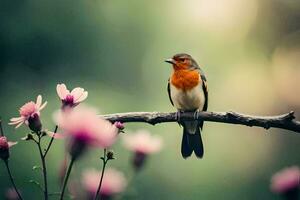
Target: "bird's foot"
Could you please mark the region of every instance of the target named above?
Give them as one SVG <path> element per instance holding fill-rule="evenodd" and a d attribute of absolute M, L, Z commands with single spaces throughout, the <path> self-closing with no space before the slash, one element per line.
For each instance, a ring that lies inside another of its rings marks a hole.
<path fill-rule="evenodd" d="M 199 116 L 199 112 L 200 113 L 197 109 L 194 113 L 194 119 L 197 120 L 198 120 Z"/>
<path fill-rule="evenodd" d="M 181 122 L 181 115 L 182 111 L 178 110 L 175 114 L 175 118 L 179 124 L 180 120 Z"/>

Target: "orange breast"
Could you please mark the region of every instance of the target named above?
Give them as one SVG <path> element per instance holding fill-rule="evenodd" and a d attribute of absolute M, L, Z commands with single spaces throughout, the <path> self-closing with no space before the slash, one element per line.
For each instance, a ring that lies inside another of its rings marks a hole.
<path fill-rule="evenodd" d="M 188 90 L 192 89 L 193 88 L 198 85 L 201 80 L 200 75 L 199 77 L 199 72 L 195 70 L 191 71 L 192 70 L 175 70 L 172 75 L 171 78 L 171 84 L 175 86 L 177 89 Z"/>

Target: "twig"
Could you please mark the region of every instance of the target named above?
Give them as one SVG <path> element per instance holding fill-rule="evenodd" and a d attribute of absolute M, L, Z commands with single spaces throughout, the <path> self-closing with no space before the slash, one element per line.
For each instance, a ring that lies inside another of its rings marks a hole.
<path fill-rule="evenodd" d="M 294 112 L 292 111 L 285 114 L 274 116 L 254 116 L 242 114 L 234 112 L 199 112 L 196 118 L 194 112 L 185 112 L 180 114 L 180 121 L 186 121 L 199 120 L 215 122 L 231 124 L 237 124 L 249 126 L 253 126 L 262 127 L 268 129 L 272 127 L 279 128 L 296 132 L 300 134 L 300 121 L 295 120 Z M 177 113 L 175 112 L 170 113 L 164 112 L 129 112 L 127 113 L 118 113 L 114 114 L 100 115 L 102 117 L 112 122 L 120 121 L 125 123 L 132 122 L 141 122 L 148 123 L 154 125 L 160 123 L 173 122 L 177 122 Z"/>

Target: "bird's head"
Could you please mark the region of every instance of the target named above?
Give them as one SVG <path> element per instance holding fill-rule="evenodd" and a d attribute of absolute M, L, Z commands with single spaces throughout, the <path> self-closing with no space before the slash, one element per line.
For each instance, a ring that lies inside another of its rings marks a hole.
<path fill-rule="evenodd" d="M 194 69 L 200 68 L 198 66 L 198 65 L 194 59 L 188 54 L 184 53 L 180 53 L 173 56 L 173 57 L 166 60 L 164 61 L 173 65 L 174 70 Z"/>

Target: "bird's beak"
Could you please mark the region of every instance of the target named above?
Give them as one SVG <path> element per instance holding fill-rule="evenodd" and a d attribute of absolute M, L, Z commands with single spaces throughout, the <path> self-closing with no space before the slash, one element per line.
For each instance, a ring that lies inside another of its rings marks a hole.
<path fill-rule="evenodd" d="M 172 64 L 175 64 L 175 60 L 172 58 L 168 58 L 170 59 L 166 59 L 165 62 Z"/>

